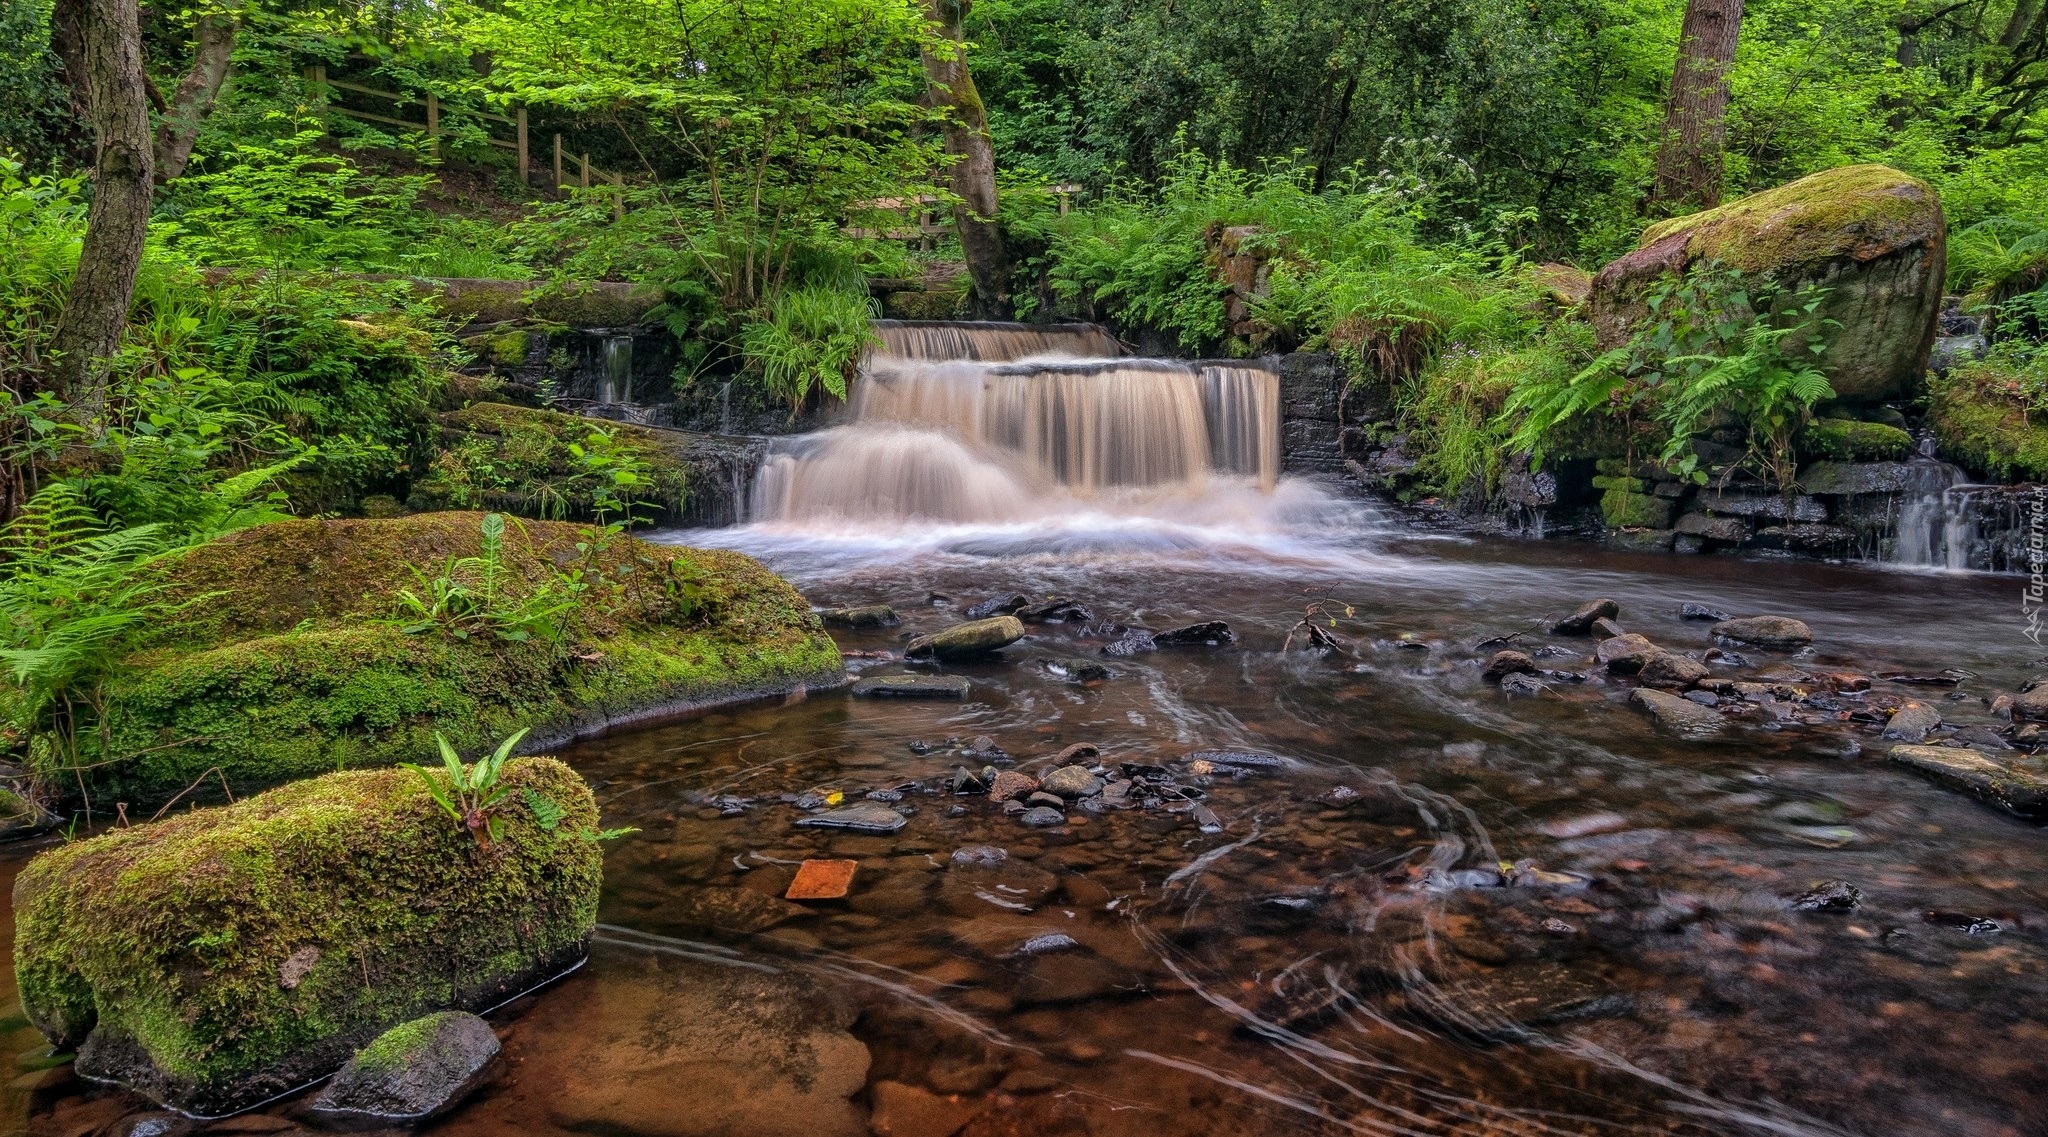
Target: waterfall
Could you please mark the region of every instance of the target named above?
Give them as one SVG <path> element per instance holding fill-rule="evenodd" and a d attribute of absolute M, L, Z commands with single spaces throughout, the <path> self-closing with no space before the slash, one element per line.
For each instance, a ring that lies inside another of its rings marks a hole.
<path fill-rule="evenodd" d="M 633 401 L 632 378 L 633 356 L 633 338 L 629 335 L 611 335 L 604 339 L 602 347 L 603 372 L 600 378 L 596 401 L 601 404 L 629 404 Z"/>
<path fill-rule="evenodd" d="M 1950 464 L 1920 457 L 1907 462 L 1907 477 L 1897 497 L 1897 515 L 1891 561 L 1904 565 L 1958 570 L 1970 568 L 1971 552 L 1978 545 L 1971 488 L 1965 485 L 1963 471 Z"/>
<path fill-rule="evenodd" d="M 923 519 L 947 522 L 1000 522 L 1085 507 L 1112 509 L 1120 500 L 1200 499 L 1213 480 L 1272 492 L 1280 468 L 1279 389 L 1276 372 L 1253 364 L 1207 364 L 1122 357 L 1114 340 L 1097 327 L 883 321 L 876 324 L 881 346 L 865 361 L 852 393 L 849 424 L 776 443 L 757 477 L 750 515 L 762 521 Z"/>

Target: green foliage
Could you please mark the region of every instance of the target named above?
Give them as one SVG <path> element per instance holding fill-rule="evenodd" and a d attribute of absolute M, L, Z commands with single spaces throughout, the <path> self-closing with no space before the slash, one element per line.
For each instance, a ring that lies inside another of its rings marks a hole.
<path fill-rule="evenodd" d="M 487 851 L 505 835 L 505 819 L 499 815 L 502 804 L 510 798 L 512 787 L 501 780 L 505 763 L 528 730 L 523 728 L 502 740 L 488 756 L 467 767 L 444 735 L 437 731 L 434 736 L 446 776 L 446 784 L 423 766 L 401 762 L 400 767 L 416 774 L 424 783 L 435 803 L 474 839 L 478 848 Z M 535 810 L 537 827 L 552 832 L 562 818 L 562 808 L 529 788 L 526 792 L 553 807 L 548 817 Z"/>
<path fill-rule="evenodd" d="M 1694 438 L 1725 418 L 1744 428 L 1750 456 L 1789 493 L 1796 473 L 1795 435 L 1810 417 L 1812 405 L 1834 394 L 1818 365 L 1821 293 L 1809 288 L 1791 296 L 1708 261 L 1680 278 L 1667 278 L 1645 294 L 1646 315 L 1627 344 L 1602 355 L 1574 375 L 1552 373 L 1515 390 L 1504 410 L 1514 428 L 1508 444 L 1542 462 L 1553 434 L 1584 416 L 1603 414 L 1633 424 L 1653 423 L 1665 442 L 1658 459 L 1674 474 L 1701 482 L 1708 480 L 1691 445 Z"/>
<path fill-rule="evenodd" d="M 563 637 L 565 616 L 575 609 L 586 586 L 574 576 L 561 574 L 520 587 L 504 563 L 505 517 L 491 512 L 482 518 L 480 555 L 447 558 L 435 575 L 413 565 L 420 591 L 400 588 L 395 595 L 404 613 L 402 630 L 409 635 L 436 633 L 462 640 L 485 633 L 510 642 L 538 641 L 557 645 Z"/>
<path fill-rule="evenodd" d="M 873 302 L 865 293 L 819 287 L 807 287 L 784 293 L 771 304 L 765 319 L 747 326 L 740 343 L 749 367 L 758 373 L 768 392 L 798 410 L 819 391 L 843 400 L 862 354 L 875 340 L 869 325 L 875 313 Z"/>
<path fill-rule="evenodd" d="M 2048 481 L 2048 352 L 2022 350 L 2016 345 L 2003 345 L 1985 359 L 1966 363 L 1928 380 L 1928 418 L 1941 453 L 1978 474 L 2002 480 Z"/>
<path fill-rule="evenodd" d="M 415 484 L 415 508 L 501 508 L 549 520 L 590 518 L 607 525 L 630 526 L 648 521 L 657 509 L 673 515 L 681 511 L 690 491 L 690 469 L 664 450 L 648 430 L 627 424 L 605 425 L 564 413 L 482 403 L 442 416 L 446 428 L 467 432 L 436 455 L 427 477 Z"/>
<path fill-rule="evenodd" d="M 1397 389 L 1400 424 L 1408 433 L 1408 452 L 1416 456 L 1419 484 L 1426 490 L 1455 497 L 1466 493 L 1491 494 L 1498 486 L 1510 448 L 1513 421 L 1501 413 L 1516 392 L 1552 386 L 1579 372 L 1595 353 L 1590 328 L 1580 323 L 1560 320 L 1523 345 L 1481 350 L 1462 348 L 1446 351 L 1420 374 Z"/>

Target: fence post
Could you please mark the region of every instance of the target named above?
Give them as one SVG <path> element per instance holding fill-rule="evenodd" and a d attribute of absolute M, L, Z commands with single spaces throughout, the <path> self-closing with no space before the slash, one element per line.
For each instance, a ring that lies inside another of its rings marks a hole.
<path fill-rule="evenodd" d="M 518 107 L 515 113 L 516 143 L 518 168 L 522 189 L 530 192 L 529 132 L 526 108 Z"/>
<path fill-rule="evenodd" d="M 440 155 L 439 137 L 440 131 L 440 108 L 437 96 L 431 92 L 427 92 L 426 99 L 427 131 L 431 148 L 438 159 Z"/>
<path fill-rule="evenodd" d="M 579 187 L 587 189 L 591 183 L 590 172 L 590 164 L 587 152 L 583 152 L 579 157 Z"/>
<path fill-rule="evenodd" d="M 610 177 L 614 190 L 614 220 L 622 219 L 624 213 L 623 196 L 623 172 L 613 172 Z"/>
<path fill-rule="evenodd" d="M 553 172 L 554 178 L 550 193 L 558 193 L 564 182 L 562 136 L 556 132 L 553 137 L 554 152 L 553 161 Z"/>

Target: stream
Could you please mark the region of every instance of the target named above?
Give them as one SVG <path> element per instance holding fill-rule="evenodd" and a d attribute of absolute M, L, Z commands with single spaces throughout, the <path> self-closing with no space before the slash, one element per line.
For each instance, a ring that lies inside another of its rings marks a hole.
<path fill-rule="evenodd" d="M 965 403 L 898 386 L 877 421 L 794 441 L 770 457 L 751 525 L 654 534 L 654 540 L 735 548 L 760 558 L 821 607 L 891 604 L 901 626 L 834 633 L 856 674 L 941 673 L 972 684 L 964 700 L 862 699 L 841 688 L 735 708 L 578 744 L 562 753 L 594 786 L 607 825 L 639 827 L 608 850 L 598 944 L 584 969 L 496 1015 L 512 1070 L 435 1133 L 697 1132 L 742 1089 L 694 1080 L 687 1064 L 640 1068 L 604 1024 L 645 1005 L 670 966 L 809 976 L 852 1001 L 843 1020 L 868 1051 L 867 1085 L 904 1085 L 962 1112 L 965 1134 L 2048 1134 L 2048 834 L 1885 760 L 1879 708 L 1916 697 L 1964 733 L 2002 728 L 1988 704 L 2039 671 L 2014 578 L 1431 536 L 1312 480 L 1274 476 L 1270 398 L 1248 377 L 1142 367 L 1130 405 L 1081 407 L 1062 378 L 1036 403 L 1001 393 L 1004 359 L 904 368 L 908 383 L 964 383 Z M 1708 743 L 1665 735 L 1592 660 L 1592 638 L 1550 634 L 1551 623 L 1596 596 L 1618 601 L 1622 626 L 1696 658 L 1718 645 L 1681 604 L 1806 620 L 1816 642 L 1798 653 L 1743 648 L 1714 675 L 1824 688 L 1808 677 L 1840 672 L 1941 678 L 1748 708 Z M 1130 785 L 1041 829 L 954 780 L 987 767 L 1041 773 L 1068 746 L 1099 748 L 1083 761 Z M 1080 605 L 986 660 L 931 666 L 901 662 L 904 638 L 960 622 L 969 607 L 1010 593 Z M 851 896 L 799 906 L 779 900 L 800 861 L 857 860 Z M 1503 641 L 1556 672 L 1533 697 L 1509 698 L 1480 669 Z M 1106 655 L 1131 626 L 1158 630 L 1226 621 L 1233 642 Z M 906 817 L 892 834 L 798 827 L 833 804 L 868 801 Z M 839 1061 L 785 1039 L 756 1042 L 797 1065 Z M 837 1133 L 844 1118 L 785 1116 L 790 1132 Z M 1303 650 L 1305 615 L 1341 640 L 1330 651 Z M 1106 665 L 1108 676 L 1077 683 L 1077 659 Z M 1194 752 L 1271 756 L 1245 766 Z M 1060 360 L 1064 376 L 1109 369 Z"/>

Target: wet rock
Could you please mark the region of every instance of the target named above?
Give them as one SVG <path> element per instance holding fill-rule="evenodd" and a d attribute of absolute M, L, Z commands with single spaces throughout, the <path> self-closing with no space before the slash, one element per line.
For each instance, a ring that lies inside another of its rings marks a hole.
<path fill-rule="evenodd" d="M 1245 770 L 1267 770 L 1283 768 L 1288 764 L 1286 760 L 1277 756 L 1263 753 L 1213 750 L 1191 752 L 1183 757 L 1186 762 L 1207 762 L 1212 765 Z"/>
<path fill-rule="evenodd" d="M 681 926 L 735 934 L 752 934 L 810 914 L 808 910 L 799 905 L 746 888 L 705 887 L 683 891 L 663 913 L 665 919 Z"/>
<path fill-rule="evenodd" d="M 857 697 L 881 698 L 965 699 L 970 692 L 971 684 L 965 677 L 910 674 L 894 674 L 861 678 L 852 685 L 851 694 Z"/>
<path fill-rule="evenodd" d="M 1783 495 L 1770 490 L 1708 489 L 1701 491 L 1696 501 L 1699 508 L 1718 514 L 1804 523 L 1822 523 L 1829 519 L 1826 508 L 1809 496 L 1795 495 L 1789 508 Z"/>
<path fill-rule="evenodd" d="M 1596 650 L 1596 659 L 1610 671 L 1620 674 L 1635 674 L 1651 661 L 1665 653 L 1647 638 L 1636 634 L 1623 634 L 1600 642 Z"/>
<path fill-rule="evenodd" d="M 1720 648 L 1710 648 L 1703 655 L 1703 661 L 1711 665 L 1745 668 L 1751 666 L 1751 661 L 1741 653 Z"/>
<path fill-rule="evenodd" d="M 192 1120 L 180 1114 L 164 1111 L 150 1111 L 143 1113 L 130 1115 L 98 1132 L 104 1137 L 186 1137 L 197 1129 Z M 217 1131 L 218 1127 L 209 1127 L 209 1132 Z"/>
<path fill-rule="evenodd" d="M 1041 624 L 1088 623 L 1094 619 L 1092 612 L 1084 606 L 1068 599 L 1055 597 L 1045 602 L 1019 609 L 1015 614 L 1024 622 Z"/>
<path fill-rule="evenodd" d="M 1453 1032 L 1487 1041 L 1505 1041 L 1527 1037 L 1529 1027 L 1623 1013 L 1633 1004 L 1629 998 L 1587 975 L 1582 975 L 1551 961 L 1500 968 L 1462 981 L 1454 990 L 1408 991 L 1411 1007 Z"/>
<path fill-rule="evenodd" d="M 611 946 L 620 963 L 582 997 L 562 1001 L 523 1049 L 522 1080 L 533 1079 L 553 1125 L 575 1132 L 629 1134 L 643 1137 L 869 1137 L 867 1118 L 851 1098 L 865 1086 L 870 1063 L 868 1049 L 848 1032 L 859 1009 L 845 994 L 796 969 L 737 963 L 714 963 Z"/>
<path fill-rule="evenodd" d="M 2017 693 L 2011 697 L 2011 715 L 2016 720 L 2048 721 L 2048 675 L 2031 680 Z"/>
<path fill-rule="evenodd" d="M 1507 676 L 1500 681 L 1500 689 L 1503 695 L 1510 697 L 1535 697 L 1547 689 L 1546 685 L 1532 674 L 1518 673 Z"/>
<path fill-rule="evenodd" d="M 896 626 L 900 621 L 898 614 L 887 604 L 820 610 L 817 615 L 826 626 L 850 629 L 870 629 Z"/>
<path fill-rule="evenodd" d="M 448 1010 L 392 1028 L 355 1054 L 311 1105 L 315 1114 L 361 1122 L 412 1125 L 447 1112 L 482 1085 L 500 1051 L 500 1042 L 488 1023 L 474 1014 Z"/>
<path fill-rule="evenodd" d="M 1828 495 L 1893 494 L 1907 490 L 1915 478 L 1914 469 L 1905 462 L 1885 461 L 1856 463 L 1829 461 L 1820 461 L 1806 467 L 1798 473 L 1798 485 L 1808 493 Z"/>
<path fill-rule="evenodd" d="M 1072 744 L 1064 748 L 1054 757 L 1055 765 L 1069 765 L 1082 760 L 1099 756 L 1101 750 L 1095 743 L 1082 742 Z"/>
<path fill-rule="evenodd" d="M 1789 905 L 1796 911 L 1852 911 L 1861 906 L 1863 893 L 1854 885 L 1842 880 L 1830 880 L 1817 885 L 1792 899 Z"/>
<path fill-rule="evenodd" d="M 1064 810 L 1066 803 L 1062 798 L 1054 794 L 1040 790 L 1032 793 L 1024 799 L 1024 804 L 1028 807 L 1043 807 Z"/>
<path fill-rule="evenodd" d="M 989 796 L 992 801 L 1001 802 L 1022 798 L 1038 790 L 1040 785 L 1036 779 L 1019 771 L 1007 770 L 996 773 L 990 785 Z"/>
<path fill-rule="evenodd" d="M 1930 731 L 1941 725 L 1940 713 L 1931 705 L 1914 699 L 1901 705 L 1892 715 L 1881 733 L 1884 739 L 1912 743 L 1922 743 Z"/>
<path fill-rule="evenodd" d="M 1225 621 L 1209 621 L 1157 633 L 1152 637 L 1158 647 L 1210 647 L 1230 645 L 1235 642 L 1235 637 Z"/>
<path fill-rule="evenodd" d="M 1674 531 L 1681 536 L 1692 536 L 1730 543 L 1740 543 L 1750 536 L 1749 522 L 1737 517 L 1723 517 L 1694 512 L 1681 516 L 1674 525 Z"/>
<path fill-rule="evenodd" d="M 893 1081 L 877 1081 L 870 1091 L 873 1103 L 870 1130 L 874 1137 L 952 1137 L 987 1108 L 983 1100 L 939 1096 L 919 1087 Z"/>
<path fill-rule="evenodd" d="M 1017 617 L 1006 615 L 959 624 L 935 633 L 916 637 L 905 648 L 905 658 L 932 658 L 943 661 L 980 658 L 1020 640 L 1025 634 L 1024 625 Z"/>
<path fill-rule="evenodd" d="M 1726 726 L 1723 716 L 1717 711 L 1703 707 L 1672 694 L 1647 688 L 1637 688 L 1629 694 L 1631 702 L 1649 712 L 1658 726 L 1674 734 L 1690 739 L 1700 739 L 1720 733 Z"/>
<path fill-rule="evenodd" d="M 1960 789 L 2013 814 L 2032 819 L 2048 819 L 2048 781 L 1998 761 L 1983 752 L 1962 748 L 1915 745 L 1897 745 L 1888 752 L 1890 760 L 1904 764 L 1951 788 Z"/>
<path fill-rule="evenodd" d="M 1719 622 L 1733 619 L 1731 614 L 1709 606 L 1692 602 L 1681 604 L 1680 615 L 1682 619 L 1690 621 L 1710 621 Z"/>
<path fill-rule="evenodd" d="M 1048 666 L 1071 682 L 1084 684 L 1103 681 L 1113 677 L 1113 672 L 1107 665 L 1095 660 L 1083 658 L 1072 658 L 1056 661 Z"/>
<path fill-rule="evenodd" d="M 1647 686 L 1673 690 L 1685 690 L 1707 678 L 1709 673 L 1705 665 L 1674 653 L 1662 652 L 1645 662 L 1638 673 L 1639 681 Z"/>
<path fill-rule="evenodd" d="M 794 824 L 800 828 L 818 828 L 875 834 L 893 833 L 907 823 L 907 818 L 901 813 L 882 805 L 871 803 L 863 803 L 798 819 Z"/>
<path fill-rule="evenodd" d="M 1732 619 L 1717 622 L 1711 630 L 1712 634 L 1725 639 L 1767 648 L 1787 649 L 1807 646 L 1813 639 L 1810 629 L 1803 621 L 1787 617 L 1766 615 Z"/>
<path fill-rule="evenodd" d="M 1009 595 L 985 600 L 968 608 L 964 614 L 968 619 L 977 621 L 997 616 L 1014 614 L 1031 603 L 1027 596 L 1020 594 Z"/>
<path fill-rule="evenodd" d="M 985 793 L 990 789 L 989 779 L 983 777 L 977 773 L 962 766 L 956 768 L 950 780 L 951 792 L 957 795 L 973 795 Z"/>
<path fill-rule="evenodd" d="M 1714 707 L 1720 705 L 1720 697 L 1712 691 L 1695 689 L 1684 692 L 1682 697 L 1703 707 Z"/>
<path fill-rule="evenodd" d="M 1156 650 L 1157 646 L 1153 634 L 1142 629 L 1128 629 L 1116 640 L 1099 649 L 1102 654 L 1118 658 L 1126 658 Z"/>
<path fill-rule="evenodd" d="M 1041 786 L 1048 793 L 1064 799 L 1078 799 L 1102 793 L 1104 782 L 1085 767 L 1077 765 L 1069 765 L 1055 769 L 1047 775 Z"/>
<path fill-rule="evenodd" d="M 1556 622 L 1551 628 L 1552 634 L 1577 635 L 1587 634 L 1598 619 L 1618 617 L 1619 605 L 1615 600 L 1602 598 L 1587 602 L 1572 614 Z"/>
<path fill-rule="evenodd" d="M 1548 935 L 1555 937 L 1566 937 L 1575 934 L 1577 930 L 1574 926 L 1556 917 L 1546 917 L 1539 925 L 1539 930 Z"/>
<path fill-rule="evenodd" d="M 1011 954 L 1020 957 L 1028 957 L 1080 950 L 1082 945 L 1071 936 L 1058 932 L 1038 934 L 1028 939 Z"/>
<path fill-rule="evenodd" d="M 988 845 L 976 845 L 963 847 L 954 851 L 950 858 L 951 864 L 964 867 L 987 867 L 1005 864 L 1009 861 L 1008 851 L 1000 847 Z"/>
<path fill-rule="evenodd" d="M 1626 629 L 1613 619 L 1603 617 L 1595 621 L 1591 630 L 1595 637 L 1602 640 L 1627 634 Z"/>
<path fill-rule="evenodd" d="M 1961 932 L 1967 935 L 1979 935 L 1992 934 L 2002 931 L 2002 926 L 1995 920 L 1970 914 L 1943 910 L 1933 910 L 1923 914 L 1922 921 L 1934 926 Z"/>
<path fill-rule="evenodd" d="M 1062 810 L 1046 806 L 1038 806 L 1025 809 L 1018 817 L 1019 821 L 1027 827 L 1038 828 L 1056 827 L 1067 823 Z"/>
<path fill-rule="evenodd" d="M 1497 682 L 1509 675 L 1531 673 L 1538 670 L 1535 661 L 1526 653 L 1513 650 L 1503 650 L 1494 654 L 1487 664 L 1482 674 L 1484 680 Z"/>
<path fill-rule="evenodd" d="M 1007 754 L 995 741 L 991 736 L 979 735 L 973 738 L 960 751 L 961 756 L 970 760 L 984 762 L 992 762 L 1001 761 L 1007 758 Z"/>

